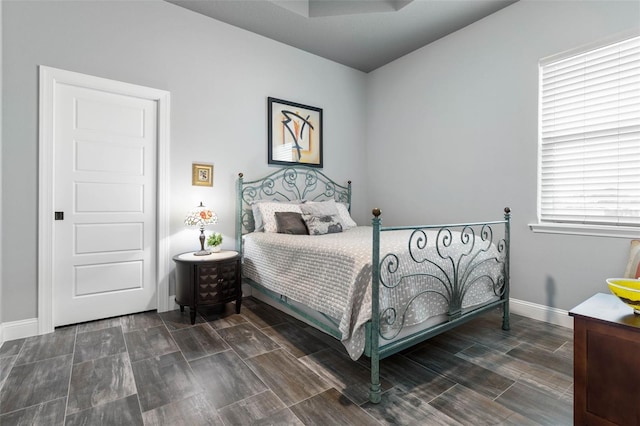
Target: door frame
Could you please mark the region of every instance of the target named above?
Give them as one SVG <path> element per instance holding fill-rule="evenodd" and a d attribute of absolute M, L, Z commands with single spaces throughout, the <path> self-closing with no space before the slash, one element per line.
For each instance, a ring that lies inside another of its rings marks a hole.
<path fill-rule="evenodd" d="M 156 252 L 156 303 L 158 312 L 168 311 L 169 307 L 169 278 L 171 262 L 169 241 L 170 231 L 170 206 L 169 202 L 170 188 L 169 171 L 170 119 L 170 93 L 166 91 L 39 65 L 39 138 L 38 199 L 38 334 L 46 334 L 54 331 L 53 313 L 53 240 L 54 204 L 54 111 L 55 88 L 57 84 L 64 84 L 151 100 L 157 102 L 157 128 L 156 189 L 157 193 Z"/>

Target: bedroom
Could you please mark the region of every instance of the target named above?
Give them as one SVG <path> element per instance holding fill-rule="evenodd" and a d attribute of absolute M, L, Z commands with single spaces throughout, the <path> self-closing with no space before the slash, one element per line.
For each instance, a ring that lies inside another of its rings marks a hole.
<path fill-rule="evenodd" d="M 363 73 L 160 1 L 103 4 L 94 2 L 3 2 L 2 237 L 2 320 L 4 337 L 14 332 L 37 333 L 37 200 L 38 127 L 37 122 L 37 64 L 41 64 L 170 91 L 172 96 L 170 170 L 170 253 L 192 250 L 193 235 L 182 227 L 184 210 L 202 199 L 215 208 L 220 220 L 216 230 L 225 234 L 224 248 L 233 248 L 234 222 L 234 184 L 238 172 L 257 177 L 269 171 L 265 157 L 265 102 L 269 95 L 325 108 L 325 172 L 337 180 L 354 182 L 353 216 L 358 223 L 368 223 L 373 205 L 382 208 L 389 225 L 426 219 L 435 223 L 494 217 L 506 204 L 513 210 L 512 297 L 529 316 L 562 323 L 568 310 L 595 293 L 608 291 L 603 280 L 624 271 L 629 239 L 532 233 L 527 224 L 536 222 L 537 68 L 538 59 L 640 26 L 637 1 L 557 2 L 520 1 L 481 21 L 368 74 Z M 215 162 L 215 186 L 211 189 L 191 188 L 191 162 Z M 497 191 L 484 190 L 476 184 L 478 177 Z M 398 150 L 398 143 L 388 141 L 402 139 L 407 149 Z"/>

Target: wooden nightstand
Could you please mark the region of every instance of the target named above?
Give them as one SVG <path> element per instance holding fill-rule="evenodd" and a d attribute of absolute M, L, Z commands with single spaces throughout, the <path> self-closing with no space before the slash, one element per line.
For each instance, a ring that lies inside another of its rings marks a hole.
<path fill-rule="evenodd" d="M 574 317 L 574 425 L 622 425 L 629 426 L 640 425 L 640 395 L 639 391 L 640 375 L 640 363 L 638 359 L 640 352 L 640 315 L 634 315 L 633 310 L 611 294 L 597 294 L 570 311 L 570 315 Z"/>
<path fill-rule="evenodd" d="M 241 266 L 240 261 L 241 257 L 237 251 L 222 251 L 208 255 L 195 257 L 194 252 L 185 253 L 174 256 L 173 259 L 176 263 L 176 303 L 180 305 L 181 311 L 184 312 L 184 306 L 189 306 L 191 323 L 194 324 L 197 309 L 202 306 L 220 305 L 235 300 L 236 304 L 236 313 L 240 313 L 242 293 L 241 288 Z"/>

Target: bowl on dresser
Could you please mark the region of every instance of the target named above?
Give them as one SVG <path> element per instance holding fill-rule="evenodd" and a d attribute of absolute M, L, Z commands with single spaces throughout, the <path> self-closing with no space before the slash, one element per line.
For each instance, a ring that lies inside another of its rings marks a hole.
<path fill-rule="evenodd" d="M 622 278 L 611 278 L 606 280 L 610 291 L 623 302 L 634 309 L 634 314 L 640 315 L 640 279 Z"/>

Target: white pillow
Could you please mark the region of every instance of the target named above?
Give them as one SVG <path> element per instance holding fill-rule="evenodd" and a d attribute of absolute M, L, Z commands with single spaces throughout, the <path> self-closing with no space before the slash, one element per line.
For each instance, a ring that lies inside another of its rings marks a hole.
<path fill-rule="evenodd" d="M 253 215 L 254 224 L 254 228 L 253 232 L 263 232 L 264 230 L 264 226 L 263 222 L 262 217 L 258 208 L 258 204 L 266 202 L 268 201 L 258 200 L 251 203 L 251 207 Z"/>
<path fill-rule="evenodd" d="M 347 230 L 352 228 L 357 227 L 357 223 L 352 219 L 347 208 L 346 204 L 342 203 L 336 203 L 337 210 L 339 215 L 343 230 Z"/>
<path fill-rule="evenodd" d="M 277 233 L 277 224 L 275 216 L 275 212 L 293 212 L 302 213 L 298 204 L 292 204 L 276 202 L 262 202 L 257 204 L 256 204 L 261 216 L 265 232 Z"/>
<path fill-rule="evenodd" d="M 276 200 L 255 200 L 251 202 L 251 206 L 253 225 L 253 229 L 249 226 L 246 227 L 249 232 L 264 232 L 264 225 L 261 213 L 259 209 L 258 210 L 258 205 L 264 203 L 270 203 L 293 204 L 300 204 L 305 201 L 299 200 L 278 201 Z"/>
<path fill-rule="evenodd" d="M 312 201 L 308 201 L 301 205 L 300 207 L 303 214 L 308 214 L 316 216 L 338 215 L 336 204 L 334 200 L 329 200 L 325 201 L 318 202 Z"/>

